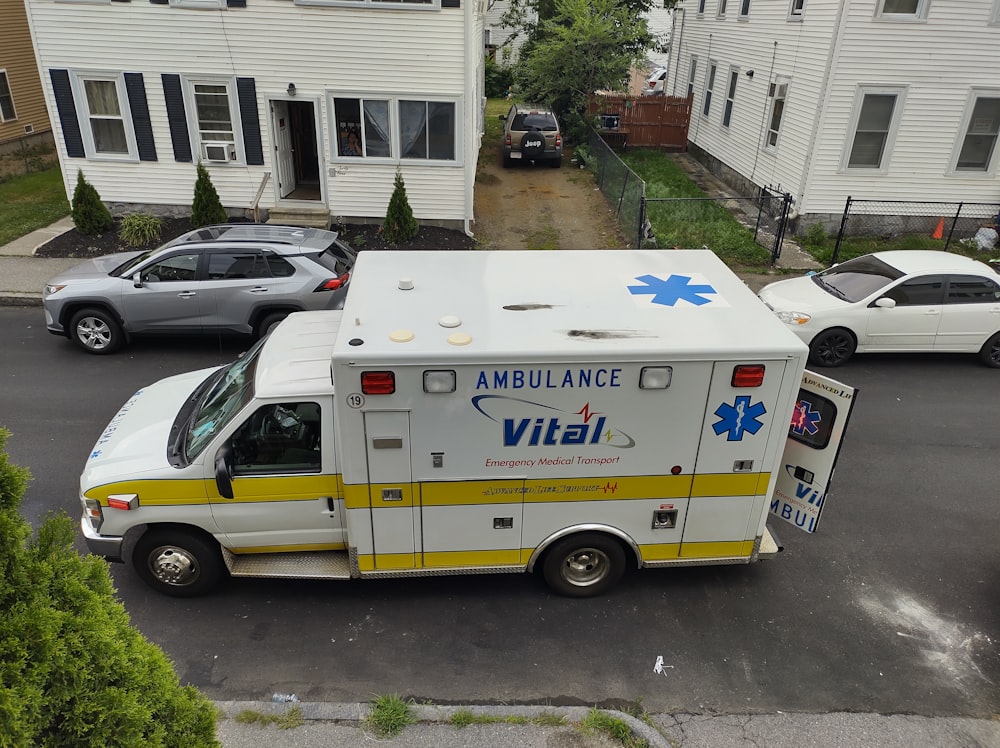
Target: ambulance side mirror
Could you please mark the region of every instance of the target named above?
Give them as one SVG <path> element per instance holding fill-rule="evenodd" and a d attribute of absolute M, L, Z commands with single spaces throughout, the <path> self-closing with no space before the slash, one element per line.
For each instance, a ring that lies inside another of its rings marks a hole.
<path fill-rule="evenodd" d="M 215 465 L 215 475 L 218 492 L 222 497 L 230 499 L 234 498 L 232 483 L 232 448 L 230 444 L 225 444 L 220 448 L 216 454 Z"/>

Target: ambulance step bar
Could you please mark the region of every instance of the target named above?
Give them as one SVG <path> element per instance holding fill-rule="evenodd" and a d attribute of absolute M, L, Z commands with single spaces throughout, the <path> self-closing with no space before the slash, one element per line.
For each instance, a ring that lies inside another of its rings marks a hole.
<path fill-rule="evenodd" d="M 326 579 L 351 579 L 351 566 L 348 551 L 291 552 L 285 553 L 234 554 L 223 547 L 222 555 L 231 575 L 235 577 Z"/>

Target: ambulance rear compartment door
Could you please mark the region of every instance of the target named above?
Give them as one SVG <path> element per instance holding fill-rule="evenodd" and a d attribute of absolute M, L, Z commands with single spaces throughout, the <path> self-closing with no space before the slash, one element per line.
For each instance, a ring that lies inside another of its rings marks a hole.
<path fill-rule="evenodd" d="M 369 490 L 376 572 L 415 568 L 417 561 L 416 550 L 419 546 L 419 517 L 418 496 L 412 485 L 409 422 L 409 413 L 404 411 L 377 411 L 364 413 L 369 481 Z"/>
<path fill-rule="evenodd" d="M 715 362 L 703 421 L 689 507 L 684 526 L 680 556 L 684 558 L 721 558 L 750 557 L 758 527 L 750 522 L 758 499 L 757 517 L 762 510 L 770 475 L 765 458 L 779 449 L 785 433 L 784 420 L 774 428 L 775 404 L 778 398 L 787 364 L 785 360 L 757 361 Z M 763 366 L 763 374 L 755 384 L 752 367 Z"/>
<path fill-rule="evenodd" d="M 793 411 L 782 460 L 770 506 L 770 513 L 808 533 L 816 532 L 827 496 L 844 435 L 858 393 L 857 389 L 807 370 L 803 374 L 802 381 Z"/>

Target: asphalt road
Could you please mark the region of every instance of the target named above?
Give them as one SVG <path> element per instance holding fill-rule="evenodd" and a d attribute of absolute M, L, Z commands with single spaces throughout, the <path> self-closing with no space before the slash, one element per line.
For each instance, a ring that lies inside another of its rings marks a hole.
<path fill-rule="evenodd" d="M 178 600 L 159 596 L 117 564 L 112 573 L 134 624 L 173 657 L 181 677 L 217 700 L 268 699 L 274 691 L 291 692 L 308 701 L 365 701 L 387 692 L 434 702 L 581 704 L 613 707 L 639 701 L 650 712 L 869 712 L 988 717 L 1000 711 L 1000 504 L 998 500 L 1000 372 L 982 367 L 974 356 L 890 355 L 860 357 L 834 375 L 861 390 L 819 531 L 814 537 L 775 521 L 786 551 L 774 560 L 746 567 L 698 567 L 634 573 L 608 597 L 579 601 L 553 597 L 537 578 L 513 575 L 342 582 L 235 580 L 209 598 Z M 161 377 L 230 360 L 247 346 L 237 341 L 177 340 L 140 343 L 113 357 L 90 356 L 45 332 L 40 308 L 0 308 L 0 424 L 13 431 L 7 452 L 34 474 L 23 509 L 32 522 L 54 508 L 78 516 L 77 480 L 86 455 L 108 420 L 137 388 Z M 663 656 L 664 673 L 652 671 L 657 656 Z"/>

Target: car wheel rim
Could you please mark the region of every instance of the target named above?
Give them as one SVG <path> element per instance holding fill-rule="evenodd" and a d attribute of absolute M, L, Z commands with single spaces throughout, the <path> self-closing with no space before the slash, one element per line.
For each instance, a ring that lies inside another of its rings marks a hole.
<path fill-rule="evenodd" d="M 148 557 L 148 567 L 154 578 L 161 583 L 172 586 L 183 587 L 194 583 L 200 575 L 200 567 L 195 557 L 183 549 L 173 546 L 161 546 L 152 550 Z"/>
<path fill-rule="evenodd" d="M 107 324 L 99 319 L 91 317 L 87 317 L 79 321 L 76 329 L 79 340 L 88 348 L 96 350 L 100 350 L 105 348 L 110 344 L 111 338 L 111 331 Z"/>
<path fill-rule="evenodd" d="M 847 338 L 841 335 L 827 337 L 818 348 L 819 358 L 826 364 L 835 364 L 843 362 L 850 354 L 850 344 Z"/>
<path fill-rule="evenodd" d="M 610 561 L 608 556 L 601 550 L 594 548 L 583 548 L 573 552 L 564 559 L 562 570 L 564 580 L 575 587 L 586 587 L 594 585 L 604 579 L 610 571 Z"/>

